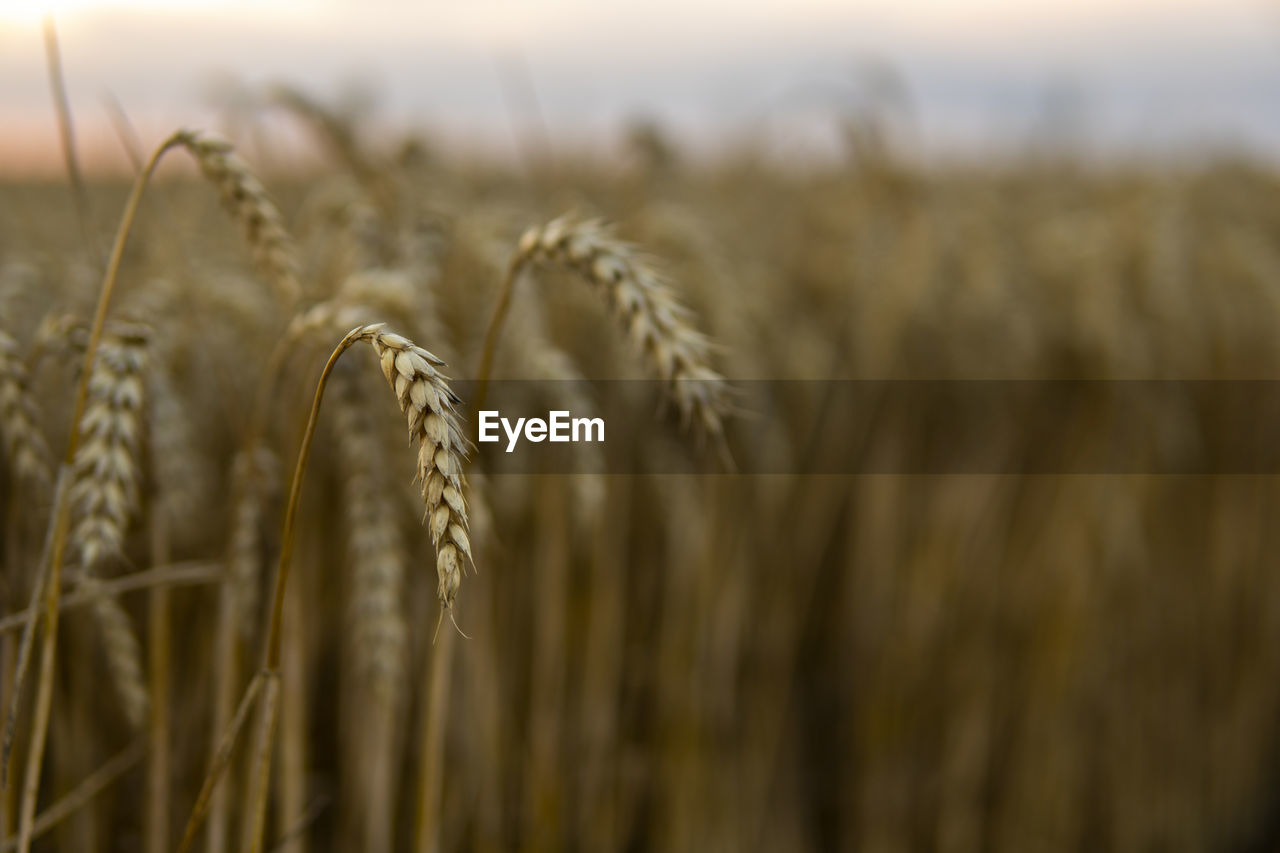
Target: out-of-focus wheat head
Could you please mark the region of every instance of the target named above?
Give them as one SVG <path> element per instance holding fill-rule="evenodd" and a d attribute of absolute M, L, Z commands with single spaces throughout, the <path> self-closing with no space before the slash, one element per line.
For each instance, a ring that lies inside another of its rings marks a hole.
<path fill-rule="evenodd" d="M 52 472 L 52 457 L 38 421 L 38 412 L 29 377 L 16 340 L 0 329 L 0 434 L 3 438 L 8 466 L 17 478 L 40 489 L 46 490 L 51 486 Z"/>
<path fill-rule="evenodd" d="M 88 387 L 88 399 L 81 425 L 81 440 L 73 461 L 70 498 L 75 519 L 70 540 L 81 575 L 80 588 L 89 594 L 104 643 L 105 655 L 126 719 L 137 729 L 145 724 L 149 707 L 149 698 L 143 671 L 140 645 L 130 619 L 117 598 L 105 590 L 98 575 L 109 560 L 122 557 L 126 532 L 139 504 L 143 478 L 141 464 L 145 433 L 145 397 L 150 329 L 136 324 L 109 327 L 98 349 Z"/>
<path fill-rule="evenodd" d="M 216 188 L 229 213 L 241 226 L 245 240 L 251 248 L 254 260 L 260 271 L 276 289 L 281 300 L 286 304 L 294 304 L 301 292 L 298 276 L 298 261 L 293 241 L 285 228 L 281 214 L 262 184 L 235 151 L 230 142 L 212 133 L 201 131 L 186 131 L 179 136 L 180 144 L 190 152 L 204 175 Z"/>

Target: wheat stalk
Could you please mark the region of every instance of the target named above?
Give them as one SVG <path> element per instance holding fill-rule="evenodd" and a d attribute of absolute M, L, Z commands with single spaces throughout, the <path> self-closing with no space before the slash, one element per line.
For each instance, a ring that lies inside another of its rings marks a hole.
<path fill-rule="evenodd" d="M 273 740 L 277 718 L 286 592 L 294 545 L 300 496 L 327 382 L 342 355 L 357 342 L 368 342 L 378 355 L 384 373 L 396 394 L 412 435 L 419 445 L 418 475 L 422 481 L 427 523 L 437 552 L 438 595 L 447 609 L 451 609 L 459 586 L 464 560 L 470 558 L 461 468 L 466 449 L 454 406 L 460 402 L 436 367 L 443 366 L 441 360 L 401 336 L 384 331 L 384 323 L 353 328 L 332 351 L 321 373 L 296 462 L 284 519 L 267 639 L 264 670 L 265 692 L 256 736 L 242 847 L 252 853 L 262 850 Z"/>
<path fill-rule="evenodd" d="M 459 401 L 438 369 L 445 362 L 402 336 L 385 331 L 385 323 L 357 326 L 344 339 L 341 351 L 360 341 L 368 342 L 378 355 L 384 375 L 396 394 L 412 440 L 418 443 L 418 478 L 426 510 L 424 518 L 437 551 L 438 597 L 451 609 L 466 561 L 471 559 L 462 468 L 468 444 L 461 431 L 455 408 Z M 288 334 L 300 336 L 342 317 L 359 316 L 361 306 L 340 306 L 322 302 L 292 323 Z"/>
<path fill-rule="evenodd" d="M 0 435 L 3 439 L 7 462 L 14 474 L 21 480 L 45 490 L 52 485 L 52 455 L 37 422 L 37 409 L 31 389 L 27 369 L 20 356 L 17 342 L 7 333 L 0 331 Z"/>
<path fill-rule="evenodd" d="M 384 374 L 396 393 L 412 439 L 418 443 L 418 476 L 426 509 L 424 518 L 437 551 L 438 596 L 448 609 L 452 607 L 466 562 L 471 559 L 465 500 L 463 496 L 464 480 L 461 468 L 467 450 L 454 407 L 459 401 L 438 369 L 445 362 L 400 335 L 384 331 L 385 323 L 360 326 L 346 336 L 346 347 L 360 341 L 369 342 L 378 354 Z M 363 306 L 321 303 L 294 318 L 285 336 L 295 340 L 342 319 L 356 318 L 367 310 Z"/>

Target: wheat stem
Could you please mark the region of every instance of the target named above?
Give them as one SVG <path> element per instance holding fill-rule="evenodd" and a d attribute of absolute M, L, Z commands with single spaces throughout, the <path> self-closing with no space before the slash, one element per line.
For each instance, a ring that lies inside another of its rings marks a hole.
<path fill-rule="evenodd" d="M 171 757 L 170 740 L 171 724 L 168 698 L 171 643 L 170 636 L 170 587 L 163 585 L 152 586 L 149 596 L 149 652 L 151 711 L 147 792 L 146 853 L 162 853 L 170 848 L 170 763 Z M 164 511 L 152 511 L 151 516 L 151 556 L 154 564 L 168 563 L 170 549 L 167 517 Z"/>
<path fill-rule="evenodd" d="M 187 853 L 193 844 L 200 825 L 209 807 L 212 796 L 229 765 L 233 748 L 266 679 L 263 673 L 259 673 L 251 680 L 226 732 L 219 744 L 194 805 L 177 852 Z"/>

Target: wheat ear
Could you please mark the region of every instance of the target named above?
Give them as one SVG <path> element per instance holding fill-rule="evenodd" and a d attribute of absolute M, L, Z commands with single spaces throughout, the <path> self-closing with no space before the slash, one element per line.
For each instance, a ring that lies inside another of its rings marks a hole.
<path fill-rule="evenodd" d="M 300 296 L 297 253 L 292 239 L 283 223 L 283 218 L 262 184 L 238 155 L 229 141 L 209 132 L 185 130 L 175 135 L 174 140 L 192 155 L 204 175 L 216 188 L 226 208 L 240 224 L 258 269 L 276 287 L 283 302 L 292 305 Z"/>
<path fill-rule="evenodd" d="M 71 532 L 72 552 L 77 554 L 82 572 L 81 589 L 92 596 L 92 608 L 103 637 L 107 661 L 127 719 L 137 729 L 145 724 L 149 711 L 149 696 L 143 671 L 140 646 L 130 619 L 116 597 L 102 589 L 97 573 L 106 559 L 121 553 L 128 524 L 138 505 L 141 475 L 139 463 L 144 429 L 143 412 L 148 330 L 140 325 L 114 328 L 102 339 L 89 383 L 88 403 L 79 428 L 83 439 L 74 457 L 70 498 L 76 520 Z"/>
<path fill-rule="evenodd" d="M 406 417 L 410 438 L 418 444 L 418 478 L 421 483 L 425 509 L 424 519 L 437 552 L 438 596 L 445 606 L 451 608 L 460 585 L 462 568 L 472 557 L 468 535 L 462 466 L 468 449 L 455 408 L 460 401 L 447 384 L 447 379 L 438 369 L 444 362 L 402 336 L 384 331 L 383 324 L 375 324 L 352 331 L 357 338 L 371 344 L 379 357 L 383 373 L 396 395 L 401 409 Z"/>
<path fill-rule="evenodd" d="M 661 380 L 685 423 L 693 423 L 717 441 L 723 434 L 723 420 L 730 410 L 731 397 L 723 377 L 711 367 L 712 346 L 708 338 L 694 327 L 692 313 L 680 303 L 670 285 L 632 246 L 616 238 L 602 222 L 561 217 L 544 226 L 529 229 L 521 239 L 485 340 L 480 374 L 481 388 L 477 393 L 477 407 L 483 402 L 483 386 L 490 374 L 494 349 L 516 280 L 531 263 L 543 263 L 575 271 L 603 292 L 627 330 L 631 341 Z"/>
<path fill-rule="evenodd" d="M 52 455 L 37 422 L 37 411 L 26 367 L 20 356 L 17 342 L 7 333 L 0 331 L 0 435 L 3 439 L 8 466 L 21 481 L 47 489 L 52 483 Z"/>
<path fill-rule="evenodd" d="M 445 364 L 441 359 L 402 336 L 384 331 L 385 323 L 360 326 L 347 335 L 347 346 L 359 341 L 368 341 L 378 354 L 383 372 L 396 394 L 406 418 L 411 440 L 418 442 L 418 474 L 425 506 L 424 523 L 428 524 L 433 544 L 437 550 L 438 598 L 450 609 L 460 585 L 462 571 L 471 556 L 465 501 L 463 497 L 464 479 L 461 468 L 468 448 L 459 426 L 455 406 L 459 401 L 438 369 Z M 295 341 L 344 317 L 360 316 L 366 309 L 357 305 L 343 306 L 330 302 L 319 304 L 295 318 L 285 334 Z"/>

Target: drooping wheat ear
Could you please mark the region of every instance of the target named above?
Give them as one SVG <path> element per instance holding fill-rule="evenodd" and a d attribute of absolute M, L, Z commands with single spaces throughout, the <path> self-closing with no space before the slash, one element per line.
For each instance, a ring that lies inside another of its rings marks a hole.
<path fill-rule="evenodd" d="M 96 575 L 106 560 L 121 553 L 129 521 L 137 509 L 141 482 L 140 463 L 144 429 L 144 396 L 149 330 L 137 324 L 111 327 L 101 340 L 89 382 L 87 406 L 80 425 L 81 441 L 73 460 L 70 498 L 75 519 L 71 534 L 73 553 L 77 555 L 86 592 L 94 593 L 93 610 L 103 635 L 107 661 L 128 721 L 137 729 L 145 724 L 150 706 L 142 667 L 140 648 L 129 619 L 118 600 L 101 588 Z"/>
<path fill-rule="evenodd" d="M 396 186 L 387 172 L 386 166 L 362 147 L 358 135 L 359 117 L 343 115 L 323 105 L 303 92 L 285 85 L 276 85 L 269 90 L 268 99 L 299 117 L 311 126 L 323 146 L 351 172 L 383 210 L 392 211 L 396 200 Z"/>
<path fill-rule="evenodd" d="M 239 222 L 258 269 L 276 288 L 282 301 L 289 306 L 300 297 L 297 253 L 293 240 L 284 226 L 281 214 L 263 186 L 227 140 L 208 132 L 187 130 L 179 133 L 176 139 L 195 159 L 205 177 L 215 185 L 224 204 L 232 216 Z"/>
<path fill-rule="evenodd" d="M 728 414 L 731 400 L 724 378 L 711 367 L 711 341 L 694 327 L 692 313 L 680 303 L 671 287 L 631 246 L 617 239 L 602 222 L 561 217 L 544 226 L 529 229 L 522 237 L 511 269 L 513 279 L 531 262 L 556 265 L 576 271 L 602 291 L 625 326 L 632 342 L 663 381 L 685 424 L 692 422 L 712 437 L 721 436 L 723 418 Z"/>
<path fill-rule="evenodd" d="M 460 584 L 462 571 L 471 558 L 462 466 L 468 449 L 455 408 L 460 401 L 438 369 L 444 362 L 402 336 L 384 331 L 383 323 L 353 329 L 349 336 L 369 342 L 378 354 L 383 372 L 395 393 L 402 411 L 406 416 L 410 438 L 418 444 L 418 478 L 421 482 L 426 511 L 424 517 L 437 553 L 438 597 L 447 608 L 452 608 Z"/>
<path fill-rule="evenodd" d="M 5 332 L 0 331 L 0 434 L 3 438 L 7 462 L 12 472 L 24 482 L 46 490 L 52 485 L 52 455 L 37 422 L 37 408 L 32 394 L 26 366 L 21 358 L 17 341 Z"/>
<path fill-rule="evenodd" d="M 351 120 L 324 106 L 308 95 L 288 85 L 278 84 L 270 88 L 267 94 L 268 100 L 293 113 L 311 125 L 324 145 L 358 177 L 363 178 L 373 170 L 357 138 L 356 130 Z"/>
<path fill-rule="evenodd" d="M 402 602 L 405 554 L 397 519 L 398 492 L 388 480 L 384 449 L 366 391 L 349 364 L 335 372 L 337 440 L 337 454 L 341 470 L 347 544 L 352 570 L 352 588 L 350 608 L 355 674 L 359 681 L 370 689 L 380 705 L 393 706 L 406 676 L 407 652 L 407 629 Z"/>

